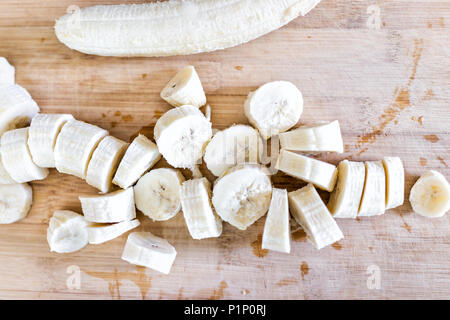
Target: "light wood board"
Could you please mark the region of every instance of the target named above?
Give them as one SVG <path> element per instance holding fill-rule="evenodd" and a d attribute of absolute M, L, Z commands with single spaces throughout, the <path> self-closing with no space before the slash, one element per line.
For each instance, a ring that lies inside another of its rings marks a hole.
<path fill-rule="evenodd" d="M 250 43 L 222 51 L 190 56 L 159 58 L 116 58 L 89 56 L 72 51 L 57 41 L 53 30 L 54 20 L 65 13 L 70 5 L 112 4 L 143 1 L 108 0 L 1 0 L 0 5 L 0 56 L 4 56 L 16 67 L 17 82 L 27 88 L 45 113 L 65 112 L 109 130 L 112 135 L 127 141 L 139 131 L 150 135 L 157 118 L 170 107 L 159 98 L 159 92 L 177 69 L 191 63 L 197 68 L 212 108 L 212 121 L 215 128 L 222 129 L 234 123 L 247 123 L 243 110 L 243 103 L 249 91 L 268 81 L 289 79 L 301 89 L 305 102 L 302 124 L 339 119 L 345 143 L 345 154 L 335 155 L 320 154 L 317 158 L 336 164 L 343 159 L 376 160 L 388 155 L 402 157 L 406 171 L 406 200 L 413 183 L 424 170 L 436 169 L 450 179 L 450 2 L 445 0 L 375 1 L 324 0 L 306 17 L 300 17 L 285 27 Z M 166 238 L 176 247 L 178 254 L 170 276 L 130 265 L 120 259 L 127 234 L 102 245 L 90 245 L 77 253 L 61 255 L 50 252 L 45 237 L 49 218 L 55 209 L 70 209 L 80 212 L 78 196 L 97 192 L 81 180 L 52 170 L 47 180 L 33 183 L 34 205 L 28 217 L 16 224 L 0 226 L 0 298 L 70 299 L 351 299 L 450 298 L 450 215 L 437 219 L 427 219 L 413 213 L 408 201 L 402 206 L 379 217 L 337 221 L 346 237 L 337 244 L 318 251 L 299 233 L 295 234 L 290 255 L 259 250 L 264 217 L 244 232 L 225 223 L 221 238 L 198 241 L 190 239 L 182 214 L 168 222 L 154 223 L 139 213 L 143 226 L 138 230 L 147 230 Z M 273 180 L 276 186 L 294 191 L 304 183 L 278 173 Z M 370 289 L 367 270 L 371 266 L 380 270 L 380 289 Z M 67 288 L 70 266 L 80 269 L 80 288 Z M 366 22 L 380 9 L 380 29 L 369 28 Z"/>

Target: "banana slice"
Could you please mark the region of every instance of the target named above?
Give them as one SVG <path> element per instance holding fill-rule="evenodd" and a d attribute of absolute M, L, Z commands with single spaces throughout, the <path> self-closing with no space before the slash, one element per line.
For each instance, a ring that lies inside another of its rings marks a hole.
<path fill-rule="evenodd" d="M 365 176 L 365 166 L 363 162 L 351 162 L 347 160 L 339 162 L 338 171 L 338 178 L 336 186 L 334 190 L 331 194 L 327 206 L 334 218 L 356 218 L 357 216 L 364 186 Z"/>
<path fill-rule="evenodd" d="M 15 68 L 11 65 L 9 63 L 4 57 L 0 57 L 0 86 L 6 85 L 10 85 L 15 83 Z"/>
<path fill-rule="evenodd" d="M 45 168 L 55 168 L 55 163 L 54 149 L 57 137 L 65 123 L 74 119 L 72 115 L 68 114 L 38 114 L 32 119 L 29 130 L 28 146 L 34 162 L 39 166 Z"/>
<path fill-rule="evenodd" d="M 99 6 L 83 8 L 72 13 L 67 14 L 56 21 L 55 32 L 58 39 L 70 48 L 85 53 L 106 56 L 161 56 L 182 55 L 213 51 L 228 48 L 250 41 L 275 30 L 285 25 L 300 15 L 305 15 L 321 0 L 285 0 L 281 1 L 267 0 L 186 0 L 182 1 L 161 1 L 144 4 Z"/>
<path fill-rule="evenodd" d="M 440 173 L 434 170 L 430 170 L 422 175 L 415 183 L 411 190 L 409 199 L 412 207 L 415 212 L 425 217 L 436 218 L 444 216 L 450 209 L 450 185 L 444 176 Z"/>
<path fill-rule="evenodd" d="M 319 249 L 332 244 L 340 240 L 344 237 L 339 227 L 335 221 L 312 184 L 308 184 L 308 185 L 298 190 L 288 194 L 290 210 L 294 218 L 303 229 L 306 232 L 308 240 L 318 249 Z"/>
<path fill-rule="evenodd" d="M 132 264 L 133 264 L 150 268 L 165 274 L 169 274 L 177 253 L 174 247 L 165 239 L 155 236 L 149 232 L 134 232 L 129 235 L 122 255 L 122 259 Z"/>
<path fill-rule="evenodd" d="M 211 201 L 211 186 L 209 182 L 206 178 L 189 180 L 183 183 L 180 193 L 182 208 L 184 216 L 189 232 L 193 239 L 202 239 L 221 236 L 222 230 L 222 220 L 217 216 L 212 208 Z"/>
<path fill-rule="evenodd" d="M 279 135 L 281 148 L 288 150 L 298 151 L 319 152 L 332 152 L 343 153 L 344 151 L 343 141 L 338 120 L 329 123 L 315 126 L 304 126 L 297 129 L 282 133 Z"/>
<path fill-rule="evenodd" d="M 399 157 L 383 157 L 383 165 L 385 170 L 386 176 L 386 209 L 391 209 L 402 205 L 404 201 L 404 170 L 402 162 Z"/>
<path fill-rule="evenodd" d="M 120 161 L 122 158 L 127 148 L 127 143 L 112 136 L 107 136 L 102 139 L 93 153 L 87 169 L 86 180 L 88 184 L 97 188 L 103 193 L 109 192 L 111 188 L 113 176 L 117 169 Z"/>
<path fill-rule="evenodd" d="M 193 168 L 202 157 L 206 146 L 212 135 L 212 125 L 198 108 L 190 105 L 187 105 L 172 109 L 165 113 L 157 122 L 154 129 L 154 133 L 158 148 L 161 153 L 170 165 L 176 168 L 185 168 L 189 169 Z"/>
<path fill-rule="evenodd" d="M 29 128 L 22 128 L 5 132 L 1 138 L 1 146 L 0 148 L 1 158 L 3 165 L 10 177 L 18 183 L 23 183 L 35 180 L 41 180 L 46 178 L 48 174 L 48 169 L 38 167 L 33 161 L 27 145 L 28 133 Z"/>
<path fill-rule="evenodd" d="M 282 149 L 280 152 L 275 168 L 291 176 L 313 184 L 319 188 L 329 192 L 333 191 L 336 182 L 338 170 L 334 165 L 298 154 Z"/>
<path fill-rule="evenodd" d="M 88 233 L 87 228 L 89 224 L 83 217 L 83 216 L 74 212 L 66 210 L 59 210 L 54 212 L 54 214 L 50 219 L 47 231 L 47 239 L 51 252 L 64 253 L 70 253 L 83 249 L 88 243 Z"/>
<path fill-rule="evenodd" d="M 18 184 L 0 185 L 0 224 L 8 224 L 16 222 L 26 217 L 31 208 L 33 195 L 31 186 L 25 183 L 23 184 Z"/>
<path fill-rule="evenodd" d="M 112 182 L 124 189 L 128 188 L 134 184 L 135 184 L 142 175 L 151 168 L 160 160 L 161 156 L 156 145 L 144 135 L 138 135 L 129 146 L 119 165 Z"/>
<path fill-rule="evenodd" d="M 385 199 L 386 195 L 386 177 L 385 172 L 382 161 L 369 161 L 365 163 L 366 171 L 364 187 L 359 209 L 358 216 L 370 216 L 381 215 L 385 213 L 386 205 Z"/>
<path fill-rule="evenodd" d="M 194 67 L 192 66 L 187 66 L 177 73 L 169 82 L 161 92 L 161 98 L 168 102 L 171 106 L 178 107 L 184 105 L 190 105 L 200 107 L 206 104 L 206 97 L 199 77 Z"/>
<path fill-rule="evenodd" d="M 152 170 L 140 178 L 134 189 L 135 200 L 137 208 L 150 218 L 157 221 L 163 221 L 168 220 L 177 215 L 181 208 L 180 195 L 181 183 L 186 180 L 181 173 L 177 170 L 169 168 L 160 168 Z"/>
<path fill-rule="evenodd" d="M 100 224 L 94 223 L 90 225 L 87 229 L 88 233 L 88 240 L 90 244 L 100 244 L 111 240 L 116 238 L 129 231 L 139 226 L 140 224 L 139 220 L 135 219 L 130 221 L 123 221 L 115 224 L 109 225 Z"/>
<path fill-rule="evenodd" d="M 239 229 L 244 230 L 251 225 L 257 220 L 267 213 L 270 205 L 272 190 L 272 185 L 267 168 L 256 165 L 239 165 L 227 171 L 222 177 L 216 180 L 213 191 L 212 202 L 217 213 L 222 219 Z"/>
<path fill-rule="evenodd" d="M 220 176 L 227 170 L 239 164 L 248 163 L 257 164 L 262 157 L 263 149 L 263 142 L 257 131 L 252 127 L 245 125 L 234 125 L 224 130 L 217 132 L 208 144 L 205 151 L 204 160 L 209 170 L 216 176 Z"/>
<path fill-rule="evenodd" d="M 101 223 L 113 223 L 136 219 L 133 188 L 129 188 L 124 190 L 119 190 L 105 195 L 78 197 L 81 203 L 84 216 L 87 221 Z"/>
<path fill-rule="evenodd" d="M 16 184 L 17 182 L 13 179 L 12 178 L 6 170 L 1 159 L 1 151 L 0 154 L 0 185 Z"/>
<path fill-rule="evenodd" d="M 38 106 L 26 89 L 18 85 L 12 84 L 0 86 L 0 136 L 6 131 L 27 126 L 31 120 L 40 110 Z"/>
<path fill-rule="evenodd" d="M 296 86 L 289 82 L 285 81 L 277 81 L 268 83 L 260 87 L 255 92 L 250 92 L 244 104 L 245 114 L 251 124 L 257 128 L 264 139 L 268 139 L 273 136 L 286 131 L 293 127 L 298 122 L 303 111 L 303 98 L 301 93 Z"/>
<path fill-rule="evenodd" d="M 289 219 L 288 195 L 286 190 L 273 188 L 271 202 L 265 223 L 262 240 L 262 249 L 265 249 L 277 251 L 285 253 L 290 253 L 290 245 L 291 237 Z"/>
<path fill-rule="evenodd" d="M 109 132 L 94 125 L 75 120 L 66 123 L 62 128 L 57 138 L 54 150 L 55 164 L 56 168 L 59 172 L 74 175 L 85 180 L 88 164 L 94 151 L 101 139 L 105 137 Z"/>

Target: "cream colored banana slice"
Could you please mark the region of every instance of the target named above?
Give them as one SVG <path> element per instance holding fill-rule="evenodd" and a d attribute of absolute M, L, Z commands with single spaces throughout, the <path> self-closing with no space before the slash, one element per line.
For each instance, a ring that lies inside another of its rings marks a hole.
<path fill-rule="evenodd" d="M 77 120 L 66 122 L 62 128 L 57 138 L 54 150 L 55 164 L 56 168 L 59 172 L 74 175 L 85 180 L 88 164 L 95 149 L 99 143 L 108 133 L 108 131 L 96 126 Z"/>
<path fill-rule="evenodd" d="M 89 224 L 83 217 L 83 216 L 74 212 L 66 210 L 59 210 L 54 212 L 54 214 L 50 219 L 47 231 L 47 239 L 51 252 L 64 253 L 70 253 L 83 249 L 88 243 L 88 233 L 87 228 Z"/>
<path fill-rule="evenodd" d="M 15 68 L 11 65 L 9 63 L 4 57 L 0 57 L 0 86 L 15 84 Z"/>
<path fill-rule="evenodd" d="M 140 134 L 131 143 L 125 153 L 120 163 L 113 179 L 113 183 L 125 189 L 135 184 L 142 175 L 156 164 L 160 160 L 161 156 L 156 145 L 149 139 L 145 136 Z"/>
<path fill-rule="evenodd" d="M 177 253 L 174 247 L 165 239 L 155 236 L 149 232 L 134 232 L 129 235 L 122 255 L 122 259 L 132 264 L 133 264 L 150 268 L 165 274 L 169 274 Z"/>
<path fill-rule="evenodd" d="M 189 232 L 193 239 L 202 239 L 221 236 L 222 230 L 222 221 L 216 214 L 212 208 L 211 201 L 211 186 L 209 182 L 206 178 L 202 178 L 198 179 L 195 179 L 184 182 L 180 191 L 180 195 L 183 213 Z"/>
<path fill-rule="evenodd" d="M 166 221 L 176 216 L 181 209 L 180 194 L 181 184 L 186 180 L 178 170 L 170 168 L 160 168 L 152 170 L 139 179 L 138 183 L 135 185 L 134 190 L 136 206 L 144 214 L 155 221 Z"/>
<path fill-rule="evenodd" d="M 161 92 L 161 98 L 168 102 L 171 106 L 178 107 L 184 105 L 190 105 L 200 107 L 206 104 L 206 97 L 199 77 L 194 67 L 192 66 L 187 66 L 178 72 L 169 82 Z"/>
<path fill-rule="evenodd" d="M 308 184 L 308 185 L 298 190 L 288 194 L 290 210 L 294 218 L 303 229 L 306 232 L 308 240 L 318 249 L 319 249 L 332 244 L 340 240 L 344 237 L 339 227 L 335 221 L 312 184 Z"/>
<path fill-rule="evenodd" d="M 289 218 L 288 194 L 286 190 L 273 188 L 271 202 L 265 223 L 262 240 L 262 249 L 266 249 L 286 253 L 290 253 L 290 246 L 291 238 Z"/>
<path fill-rule="evenodd" d="M 281 148 L 288 150 L 296 151 L 319 152 L 332 152 L 343 153 L 344 151 L 343 141 L 338 120 L 329 123 L 313 126 L 303 126 L 294 130 L 282 133 L 279 136 Z"/>
<path fill-rule="evenodd" d="M 6 131 L 27 126 L 31 120 L 40 110 L 38 106 L 26 89 L 18 85 L 12 84 L 0 86 L 0 136 Z"/>
<path fill-rule="evenodd" d="M 119 162 L 123 157 L 128 145 L 127 143 L 112 136 L 107 136 L 102 139 L 93 153 L 88 165 L 86 177 L 86 182 L 90 185 L 95 187 L 103 193 L 108 193 L 111 189 L 113 176 L 118 168 Z"/>
<path fill-rule="evenodd" d="M 18 183 L 23 183 L 36 180 L 41 180 L 46 178 L 48 174 L 48 169 L 38 167 L 33 161 L 27 145 L 28 133 L 29 128 L 21 128 L 5 132 L 1 138 L 1 145 L 0 150 L 2 163 L 9 176 Z"/>
<path fill-rule="evenodd" d="M 247 98 L 244 105 L 245 114 L 250 123 L 258 129 L 262 136 L 266 140 L 275 135 L 277 135 L 290 129 L 298 122 L 303 111 L 303 98 L 301 93 L 294 84 L 286 81 L 275 81 L 263 85 L 255 91 L 250 93 Z"/>
<path fill-rule="evenodd" d="M 385 170 L 386 178 L 386 209 L 390 209 L 395 208 L 402 205 L 404 201 L 404 184 L 405 182 L 403 165 L 401 159 L 398 157 L 383 157 L 383 165 Z"/>
<path fill-rule="evenodd" d="M 329 192 L 333 191 L 336 182 L 338 171 L 334 165 L 285 150 L 281 149 L 275 168 L 291 176 L 313 184 L 319 188 Z"/>
<path fill-rule="evenodd" d="M 101 223 L 113 223 L 136 219 L 136 217 L 133 188 L 129 188 L 124 190 L 119 190 L 108 194 L 95 196 L 80 196 L 79 199 L 81 203 L 84 216 L 87 221 Z"/>
<path fill-rule="evenodd" d="M 238 229 L 245 230 L 256 221 L 267 213 L 270 205 L 272 190 L 272 185 L 267 168 L 256 165 L 239 165 L 224 173 L 224 175 L 216 180 L 213 190 L 212 202 L 217 213 L 223 220 L 229 223 Z"/>
<path fill-rule="evenodd" d="M 338 177 L 335 189 L 332 192 L 327 206 L 334 218 L 357 218 L 359 207 L 361 201 L 365 178 L 365 166 L 363 162 L 353 162 L 346 160 L 339 162 L 338 171 Z"/>
<path fill-rule="evenodd" d="M 411 190 L 409 199 L 414 212 L 425 217 L 434 218 L 443 217 L 450 209 L 450 185 L 445 177 L 439 172 L 434 170 L 430 170 L 422 175 L 413 186 Z"/>
<path fill-rule="evenodd" d="M 370 216 L 381 215 L 385 213 L 386 204 L 385 200 L 386 194 L 386 177 L 382 161 L 369 161 L 365 163 L 366 171 L 364 187 L 359 209 L 358 216 Z"/>
<path fill-rule="evenodd" d="M 158 148 L 161 153 L 170 165 L 176 168 L 181 168 L 192 169 L 202 157 L 207 144 L 212 136 L 212 126 L 211 122 L 207 120 L 201 111 L 197 107 L 187 105 L 172 109 L 167 112 L 158 119 L 154 129 L 154 133 Z"/>
<path fill-rule="evenodd" d="M 31 208 L 33 197 L 32 189 L 30 185 L 26 183 L 22 184 L 18 184 L 0 185 L 0 224 L 10 224 L 18 221 L 26 217 Z"/>
<path fill-rule="evenodd" d="M 28 146 L 34 162 L 39 166 L 43 168 L 55 168 L 55 161 L 54 150 L 57 138 L 64 124 L 75 119 L 69 114 L 38 114 L 32 119 L 29 130 Z"/>
<path fill-rule="evenodd" d="M 0 185 L 6 185 L 13 184 L 17 184 L 17 183 L 9 174 L 6 170 L 1 159 L 1 151 L 0 153 Z"/>
<path fill-rule="evenodd" d="M 95 223 L 91 224 L 87 229 L 88 233 L 88 239 L 90 244 L 100 244 L 112 240 L 133 229 L 138 227 L 140 224 L 139 220 L 135 219 L 130 221 L 124 221 L 110 225 L 107 225 Z"/>
<path fill-rule="evenodd" d="M 208 169 L 216 176 L 220 176 L 227 170 L 239 164 L 248 163 L 253 164 L 257 164 L 262 157 L 263 149 L 263 142 L 258 132 L 252 127 L 245 125 L 234 125 L 224 130 L 220 131 L 216 133 L 208 144 L 205 151 L 204 160 Z"/>

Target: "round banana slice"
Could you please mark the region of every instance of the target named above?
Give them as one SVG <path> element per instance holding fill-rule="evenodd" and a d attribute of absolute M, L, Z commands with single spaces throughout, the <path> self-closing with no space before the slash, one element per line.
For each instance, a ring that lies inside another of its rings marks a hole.
<path fill-rule="evenodd" d="M 176 168 L 193 168 L 202 157 L 206 146 L 212 135 L 212 125 L 198 108 L 190 105 L 187 105 L 172 109 L 165 113 L 157 122 L 154 129 L 154 133 L 158 148 L 160 152 L 170 165 Z"/>
<path fill-rule="evenodd" d="M 411 190 L 409 199 L 412 207 L 415 212 L 425 217 L 435 218 L 444 216 L 450 209 L 450 185 L 444 176 L 440 173 L 434 170 L 430 170 L 422 175 L 415 183 Z"/>
<path fill-rule="evenodd" d="M 15 82 L 15 68 L 9 64 L 9 63 L 4 57 L 0 57 L 0 86 L 12 84 L 16 83 Z"/>
<path fill-rule="evenodd" d="M 216 182 L 213 191 L 212 202 L 217 213 L 222 219 L 239 229 L 244 230 L 251 225 L 257 220 L 266 214 L 269 208 L 272 194 L 272 185 L 267 168 L 256 165 L 239 165 L 226 172 Z"/>
<path fill-rule="evenodd" d="M 80 250 L 88 244 L 88 228 L 89 223 L 85 220 L 83 216 L 74 212 L 66 210 L 59 210 L 54 212 L 54 214 L 50 219 L 47 231 L 47 238 L 51 251 L 59 253 L 68 253 Z"/>
<path fill-rule="evenodd" d="M 27 145 L 28 133 L 29 128 L 22 128 L 5 132 L 1 138 L 1 145 L 0 150 L 2 162 L 10 177 L 18 183 L 23 183 L 35 180 L 41 180 L 46 178 L 48 174 L 48 169 L 38 167 L 33 161 Z"/>
<path fill-rule="evenodd" d="M 167 168 L 160 168 L 152 170 L 140 178 L 134 189 L 135 202 L 137 208 L 150 218 L 157 221 L 164 221 L 172 218 L 181 210 L 180 194 L 181 184 L 186 180 L 178 170 Z"/>
<path fill-rule="evenodd" d="M 168 102 L 171 106 L 178 107 L 184 105 L 194 105 L 192 106 L 200 107 L 206 104 L 206 97 L 199 77 L 194 67 L 192 66 L 187 66 L 178 72 L 169 82 L 161 92 L 161 98 Z"/>
<path fill-rule="evenodd" d="M 303 111 L 303 98 L 301 93 L 296 86 L 289 82 L 285 81 L 275 81 L 263 85 L 253 92 L 250 92 L 244 104 L 245 114 L 251 124 L 257 128 L 265 140 L 269 139 L 270 137 L 286 131 L 293 127 L 298 122 Z"/>
<path fill-rule="evenodd" d="M 239 164 L 247 163 L 256 164 L 258 163 L 262 156 L 263 150 L 263 142 L 257 130 L 247 125 L 234 125 L 229 128 L 222 131 L 217 132 L 208 144 L 205 151 L 204 160 L 209 170 L 216 176 L 221 176 L 226 170 Z"/>
<path fill-rule="evenodd" d="M 23 183 L 25 184 L 20 184 L 0 185 L 0 224 L 8 224 L 16 222 L 26 217 L 31 207 L 32 203 L 32 189 L 30 185 Z"/>

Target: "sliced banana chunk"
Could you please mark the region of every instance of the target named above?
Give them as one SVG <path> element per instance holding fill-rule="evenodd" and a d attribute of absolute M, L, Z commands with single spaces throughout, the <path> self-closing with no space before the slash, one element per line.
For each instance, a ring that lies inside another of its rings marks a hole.
<path fill-rule="evenodd" d="M 303 229 L 306 232 L 308 240 L 318 249 L 319 249 L 332 244 L 340 240 L 344 237 L 341 230 L 323 202 L 318 193 L 312 184 L 308 184 L 308 185 L 298 190 L 288 194 L 289 202 L 291 213 L 296 221 Z"/>
<path fill-rule="evenodd" d="M 33 195 L 31 186 L 26 183 L 18 184 L 0 185 L 0 224 L 8 224 L 16 222 L 26 217 L 31 208 Z"/>
<path fill-rule="evenodd" d="M 282 149 L 280 152 L 275 168 L 291 176 L 313 184 L 319 188 L 329 192 L 333 191 L 336 182 L 338 170 L 334 165 L 298 154 Z"/>
<path fill-rule="evenodd" d="M 14 84 L 15 82 L 15 68 L 11 65 L 9 63 L 4 57 L 0 57 L 0 86 Z"/>
<path fill-rule="evenodd" d="M 95 196 L 80 196 L 79 199 L 81 203 L 84 216 L 87 221 L 101 223 L 113 223 L 136 219 L 136 217 L 133 188 L 129 188 L 124 190 L 119 190 L 108 194 Z"/>
<path fill-rule="evenodd" d="M 262 249 L 266 249 L 286 253 L 290 253 L 290 244 L 291 238 L 289 218 L 288 194 L 286 190 L 275 188 L 273 188 L 271 202 L 265 223 L 262 240 Z"/>
<path fill-rule="evenodd" d="M 183 183 L 180 193 L 182 208 L 184 216 L 189 232 L 193 239 L 202 239 L 221 236 L 222 230 L 222 220 L 217 216 L 212 208 L 211 201 L 211 186 L 209 182 L 206 178 L 202 178 L 198 179 L 189 180 Z"/>
<path fill-rule="evenodd" d="M 70 253 L 83 249 L 88 243 L 88 233 L 87 228 L 89 224 L 82 215 L 76 213 L 68 210 L 59 210 L 54 212 L 54 214 L 50 219 L 47 231 L 47 239 L 51 252 L 64 253 Z"/>
<path fill-rule="evenodd" d="M 431 170 L 422 175 L 413 186 L 411 190 L 409 200 L 413 209 L 418 214 L 430 218 L 436 218 L 444 216 L 450 209 L 450 185 L 444 176 L 439 171 Z"/>
<path fill-rule="evenodd" d="M 3 164 L 1 157 L 1 151 L 0 154 L 0 185 L 6 185 L 13 184 L 17 184 L 17 183 L 9 174 L 6 170 Z"/>
<path fill-rule="evenodd" d="M 157 122 L 154 129 L 155 138 L 160 152 L 170 165 L 176 168 L 185 168 L 189 169 L 193 168 L 202 157 L 207 144 L 212 136 L 212 125 L 198 108 L 190 105 L 186 105 L 172 109 L 165 113 Z"/>
<path fill-rule="evenodd" d="M 6 131 L 27 126 L 31 120 L 40 110 L 38 106 L 26 89 L 18 85 L 12 84 L 0 86 L 0 136 Z"/>
<path fill-rule="evenodd" d="M 382 161 L 366 161 L 365 166 L 366 170 L 364 187 L 359 209 L 358 216 L 372 216 L 381 215 L 385 213 L 386 205 L 385 199 L 386 195 L 386 177 Z"/>
<path fill-rule="evenodd" d="M 150 218 L 156 221 L 165 221 L 170 219 L 177 215 L 181 208 L 180 195 L 181 184 L 186 180 L 179 170 L 168 168 L 160 168 L 152 170 L 140 178 L 134 189 L 136 207 L 143 213 Z"/>
<path fill-rule="evenodd" d="M 9 176 L 18 183 L 23 183 L 36 180 L 41 180 L 46 178 L 48 174 L 48 169 L 38 167 L 33 161 L 27 145 L 28 133 L 29 127 L 11 130 L 4 133 L 1 138 L 1 145 L 0 150 L 2 163 Z"/>
<path fill-rule="evenodd" d="M 365 166 L 363 162 L 353 162 L 346 160 L 339 162 L 338 169 L 338 177 L 335 189 L 333 191 L 330 196 L 327 206 L 334 218 L 356 218 L 357 216 L 364 186 L 365 176 Z"/>
<path fill-rule="evenodd" d="M 273 136 L 286 131 L 293 127 L 298 122 L 303 111 L 303 98 L 301 93 L 295 85 L 286 81 L 275 81 L 263 85 L 253 92 L 249 93 L 244 106 L 245 114 L 251 124 L 257 128 L 264 139 L 268 139 Z"/>
<path fill-rule="evenodd" d="M 55 168 L 55 161 L 54 150 L 57 138 L 64 124 L 69 121 L 74 120 L 73 116 L 69 114 L 38 114 L 32 119 L 29 130 L 28 146 L 34 162 L 39 166 L 45 168 Z"/>
<path fill-rule="evenodd" d="M 112 240 L 133 229 L 139 227 L 140 223 L 138 219 L 136 219 L 129 221 L 124 221 L 110 225 L 107 225 L 95 223 L 91 224 L 87 229 L 88 233 L 88 239 L 90 244 L 100 244 Z"/>
<path fill-rule="evenodd" d="M 263 151 L 263 142 L 258 132 L 252 127 L 245 125 L 234 125 L 224 130 L 220 131 L 216 133 L 208 144 L 205 151 L 204 160 L 209 170 L 216 176 L 220 176 L 227 170 L 239 164 L 247 163 L 256 164 L 260 161 Z"/>
<path fill-rule="evenodd" d="M 213 190 L 212 202 L 217 213 L 223 220 L 229 223 L 238 229 L 245 230 L 257 220 L 266 214 L 269 208 L 272 194 L 272 186 L 268 169 L 259 165 L 239 165 L 225 172 L 223 176 L 216 180 Z"/>
<path fill-rule="evenodd" d="M 390 209 L 395 208 L 402 205 L 404 201 L 404 184 L 405 182 L 403 165 L 401 159 L 398 157 L 383 157 L 383 165 L 385 170 L 386 178 L 386 209 Z"/>
<path fill-rule="evenodd" d="M 294 130 L 282 133 L 279 134 L 281 148 L 288 150 L 314 152 L 332 152 L 343 153 L 344 151 L 343 141 L 338 120 L 329 123 L 313 126 L 303 126 Z"/>
<path fill-rule="evenodd" d="M 85 180 L 88 164 L 94 151 L 101 139 L 105 137 L 108 133 L 108 131 L 96 126 L 81 121 L 75 120 L 66 123 L 62 128 L 57 138 L 54 150 L 55 164 L 56 168 L 59 172 L 74 175 Z"/>
<path fill-rule="evenodd" d="M 164 88 L 161 93 L 161 98 L 168 102 L 171 106 L 178 107 L 184 105 L 191 105 L 196 107 L 200 107 L 206 104 L 206 97 L 199 77 L 194 67 L 192 66 L 186 66 L 175 75 Z"/>
<path fill-rule="evenodd" d="M 124 155 L 127 148 L 127 143 L 112 136 L 107 136 L 102 139 L 93 153 L 88 165 L 86 177 L 86 182 L 90 185 L 95 187 L 103 193 L 109 192 L 111 188 L 113 176 L 117 169 L 120 161 Z"/>
<path fill-rule="evenodd" d="M 132 142 L 127 149 L 120 163 L 113 179 L 113 183 L 125 189 L 135 184 L 142 175 L 156 164 L 160 160 L 161 156 L 157 146 L 149 139 L 146 136 L 139 134 Z"/>
<path fill-rule="evenodd" d="M 150 268 L 165 274 L 169 274 L 177 253 L 174 247 L 166 240 L 156 236 L 148 232 L 134 232 L 129 235 L 122 255 L 122 259 L 132 264 L 133 264 Z"/>

